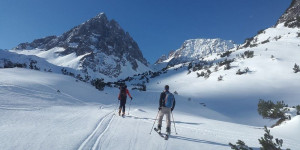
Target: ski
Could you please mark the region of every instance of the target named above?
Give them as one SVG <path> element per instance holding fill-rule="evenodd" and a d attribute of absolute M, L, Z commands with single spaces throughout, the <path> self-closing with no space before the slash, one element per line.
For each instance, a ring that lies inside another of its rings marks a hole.
<path fill-rule="evenodd" d="M 157 128 L 154 128 L 154 132 L 155 130 L 160 136 L 164 138 L 164 135 L 160 132 L 159 132 Z"/>
<path fill-rule="evenodd" d="M 169 134 L 167 134 L 159 132 L 157 128 L 154 128 L 154 132 L 155 130 L 160 136 L 166 140 L 170 139 L 169 138 Z"/>
<path fill-rule="evenodd" d="M 167 140 L 169 139 L 169 134 L 165 134 L 164 139 Z"/>

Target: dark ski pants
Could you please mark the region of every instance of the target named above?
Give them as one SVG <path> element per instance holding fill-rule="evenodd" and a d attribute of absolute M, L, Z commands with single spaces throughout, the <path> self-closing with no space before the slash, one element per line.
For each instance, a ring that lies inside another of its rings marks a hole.
<path fill-rule="evenodd" d="M 120 100 L 120 104 L 119 109 L 121 110 L 122 108 L 122 112 L 125 113 L 125 109 L 126 99 L 124 100 Z"/>

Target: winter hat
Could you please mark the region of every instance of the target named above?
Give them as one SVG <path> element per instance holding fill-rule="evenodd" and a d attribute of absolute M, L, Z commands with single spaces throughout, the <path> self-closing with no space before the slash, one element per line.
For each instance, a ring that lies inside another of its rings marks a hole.
<path fill-rule="evenodd" d="M 165 85 L 165 90 L 169 91 L 167 90 L 169 90 L 169 86 L 167 85 Z"/>

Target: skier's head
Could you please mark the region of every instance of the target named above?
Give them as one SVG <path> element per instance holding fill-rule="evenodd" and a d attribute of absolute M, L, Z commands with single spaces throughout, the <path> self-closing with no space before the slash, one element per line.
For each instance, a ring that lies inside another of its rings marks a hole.
<path fill-rule="evenodd" d="M 126 89 L 127 87 L 126 83 L 123 87 Z"/>
<path fill-rule="evenodd" d="M 169 86 L 167 85 L 165 85 L 165 90 L 168 91 L 169 91 Z"/>

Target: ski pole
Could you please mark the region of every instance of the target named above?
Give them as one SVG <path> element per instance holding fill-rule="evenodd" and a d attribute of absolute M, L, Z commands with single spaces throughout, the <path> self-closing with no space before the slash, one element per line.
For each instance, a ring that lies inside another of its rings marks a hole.
<path fill-rule="evenodd" d="M 151 130 L 149 134 L 151 134 L 156 121 L 160 110 L 159 110 L 157 114 L 156 119 L 155 119 Z"/>
<path fill-rule="evenodd" d="M 132 100 L 130 100 L 130 102 L 128 114 L 129 115 L 131 103 Z"/>
<path fill-rule="evenodd" d="M 115 114 L 118 107 L 118 102 L 119 100 L 117 98 L 116 106 L 114 110 Z"/>
<path fill-rule="evenodd" d="M 174 127 L 176 135 L 178 134 L 176 130 L 175 123 L 175 122 L 172 111 L 171 112 L 172 116 L 174 125 Z"/>

